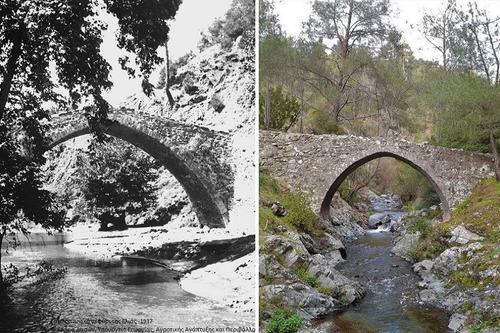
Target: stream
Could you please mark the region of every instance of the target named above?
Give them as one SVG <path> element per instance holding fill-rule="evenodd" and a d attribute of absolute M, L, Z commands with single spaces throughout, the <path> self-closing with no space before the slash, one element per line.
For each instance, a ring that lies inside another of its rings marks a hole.
<path fill-rule="evenodd" d="M 214 302 L 185 292 L 174 279 L 179 273 L 161 267 L 136 266 L 124 265 L 119 259 L 103 261 L 87 258 L 64 247 L 65 236 L 60 234 L 51 236 L 32 235 L 32 240 L 29 244 L 25 243 L 15 249 L 9 249 L 8 254 L 2 248 L 2 265 L 12 263 L 20 268 L 45 260 L 58 266 L 66 266 L 68 270 L 64 277 L 39 284 L 14 289 L 9 295 L 12 301 L 0 303 L 0 332 L 96 332 L 105 327 L 120 332 L 156 332 L 156 328 L 195 327 L 210 327 L 215 328 L 249 326 L 253 326 L 253 315 L 244 316 Z"/>
<path fill-rule="evenodd" d="M 448 318 L 447 314 L 439 309 L 431 308 L 418 304 L 417 299 L 419 277 L 413 272 L 411 264 L 390 252 L 394 236 L 389 230 L 390 221 L 380 225 L 375 230 L 369 230 L 361 237 L 347 245 L 347 260 L 336 267 L 342 273 L 361 282 L 366 287 L 366 296 L 355 304 L 342 311 L 323 319 L 322 321 L 333 321 L 340 331 L 346 333 L 383 333 L 409 332 L 414 333 L 440 333 L 447 332 Z M 400 205 L 388 196 L 383 195 L 372 202 L 374 214 L 383 219 L 383 215 L 389 215 L 391 219 L 401 219 L 405 213 L 401 211 Z"/>

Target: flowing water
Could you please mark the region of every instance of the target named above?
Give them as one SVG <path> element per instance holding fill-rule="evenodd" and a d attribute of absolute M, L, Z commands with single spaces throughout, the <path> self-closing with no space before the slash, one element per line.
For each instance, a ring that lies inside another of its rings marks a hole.
<path fill-rule="evenodd" d="M 66 332 L 79 331 L 96 332 L 104 327 L 114 329 L 118 332 L 155 332 L 157 327 L 165 329 L 179 327 L 207 327 L 215 328 L 253 326 L 253 315 L 234 314 L 229 308 L 218 305 L 212 301 L 195 296 L 182 290 L 175 279 L 176 272 L 159 267 L 125 266 L 118 260 L 105 261 L 89 259 L 67 249 L 63 246 L 64 236 L 58 235 L 49 239 L 45 237 L 42 244 L 23 245 L 7 254 L 2 250 L 2 264 L 12 263 L 20 268 L 46 260 L 57 265 L 65 266 L 69 269 L 63 278 L 13 290 L 9 295 L 12 300 L 0 303 L 0 332 Z"/>
<path fill-rule="evenodd" d="M 347 245 L 347 260 L 336 267 L 340 271 L 349 277 L 354 278 L 361 282 L 366 288 L 366 296 L 356 304 L 341 312 L 324 319 L 333 321 L 342 332 L 349 333 L 365 333 L 376 332 L 393 333 L 400 332 L 423 333 L 440 333 L 447 332 L 448 316 L 443 311 L 418 304 L 417 297 L 419 278 L 413 271 L 410 263 L 397 256 L 391 254 L 393 235 L 386 226 L 381 226 L 376 230 L 370 230 L 355 241 Z M 378 213 L 388 211 L 397 218 L 401 218 L 405 213 L 396 211 L 394 205 L 385 206 L 379 202 L 373 206 Z"/>

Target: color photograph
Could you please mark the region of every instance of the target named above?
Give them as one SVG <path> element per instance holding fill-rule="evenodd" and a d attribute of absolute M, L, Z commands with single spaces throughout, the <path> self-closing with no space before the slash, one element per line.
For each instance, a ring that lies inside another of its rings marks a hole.
<path fill-rule="evenodd" d="M 259 11 L 259 326 L 264 333 L 298 332 L 393 333 L 500 332 L 500 268 L 499 249 L 500 215 L 500 169 L 498 151 L 500 140 L 500 9 L 498 1 L 320 0 L 261 0 Z"/>

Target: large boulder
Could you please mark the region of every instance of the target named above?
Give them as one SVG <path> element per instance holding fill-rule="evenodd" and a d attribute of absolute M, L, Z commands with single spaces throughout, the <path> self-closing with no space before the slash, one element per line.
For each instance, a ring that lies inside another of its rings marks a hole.
<path fill-rule="evenodd" d="M 369 216 L 368 220 L 368 224 L 370 228 L 375 229 L 379 226 L 390 222 L 391 218 L 389 214 L 380 212 L 381 213 L 376 213 Z"/>
<path fill-rule="evenodd" d="M 451 243 L 456 243 L 464 245 L 469 243 L 470 242 L 478 241 L 482 241 L 484 238 L 472 232 L 471 232 L 464 227 L 462 226 L 458 226 L 451 231 L 451 236 L 452 236 L 449 241 Z"/>
<path fill-rule="evenodd" d="M 395 246 L 391 249 L 391 252 L 409 261 L 412 261 L 411 253 L 416 247 L 420 238 L 420 231 L 415 233 L 409 233 L 405 234 L 396 240 Z"/>
<path fill-rule="evenodd" d="M 300 311 L 303 316 L 307 320 L 328 314 L 339 308 L 339 305 L 332 297 L 319 293 L 316 289 L 302 283 L 298 282 L 297 283 L 287 284 L 277 284 L 261 287 L 261 296 L 269 300 L 274 300 L 295 308 L 300 308 Z"/>

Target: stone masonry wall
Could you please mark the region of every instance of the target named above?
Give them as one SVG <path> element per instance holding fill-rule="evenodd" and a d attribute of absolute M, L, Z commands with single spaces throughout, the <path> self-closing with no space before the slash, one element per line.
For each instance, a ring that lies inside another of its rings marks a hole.
<path fill-rule="evenodd" d="M 146 113 L 139 113 L 129 109 L 121 109 L 110 112 L 109 117 L 110 121 L 115 121 L 120 125 L 105 128 L 106 133 L 117 136 L 143 149 L 154 151 L 156 155 L 176 162 L 165 167 L 175 169 L 182 179 L 178 179 L 183 185 L 193 201 L 194 197 L 201 197 L 201 185 L 198 193 L 196 193 L 196 180 L 200 181 L 223 217 L 227 224 L 227 216 L 233 197 L 234 172 L 228 162 L 228 158 L 231 153 L 230 138 L 228 134 L 207 129 L 203 127 L 181 123 Z M 52 123 L 57 124 L 51 128 L 52 144 L 49 148 L 77 136 L 90 133 L 85 116 L 72 114 L 60 114 L 53 116 Z M 219 222 L 205 220 L 205 224 L 216 226 L 221 226 Z M 199 205 L 207 205 L 202 198 Z M 155 141 L 159 141 L 163 147 L 158 146 Z M 174 170 L 170 171 L 175 175 Z M 190 191 L 186 186 L 191 187 Z M 127 127 L 131 129 L 127 131 Z"/>
<path fill-rule="evenodd" d="M 468 195 L 473 187 L 484 177 L 493 175 L 492 160 L 488 154 L 481 154 L 423 144 L 417 144 L 402 140 L 348 136 L 326 135 L 296 134 L 267 131 L 260 131 L 259 141 L 260 151 L 260 165 L 274 176 L 295 190 L 308 191 L 311 195 L 313 209 L 325 215 L 324 206 L 329 204 L 334 193 L 332 185 L 340 185 L 337 179 L 346 176 L 358 166 L 376 157 L 388 156 L 400 159 L 415 167 L 425 175 L 434 185 L 443 202 L 445 212 L 449 205 L 448 211 L 463 201 Z"/>

